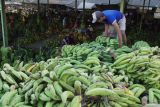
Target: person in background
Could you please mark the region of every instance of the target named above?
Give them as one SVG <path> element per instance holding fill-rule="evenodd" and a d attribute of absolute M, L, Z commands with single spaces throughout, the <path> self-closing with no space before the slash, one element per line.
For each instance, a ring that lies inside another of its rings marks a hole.
<path fill-rule="evenodd" d="M 100 12 L 102 11 L 96 11 L 93 13 L 92 14 L 93 19 L 92 22 L 93 23 L 97 22 L 97 21 L 105 24 L 105 29 L 104 34 L 107 35 L 108 35 L 109 24 L 110 25 L 112 25 L 118 34 L 119 46 L 120 47 L 122 47 L 122 40 L 124 44 L 127 44 L 127 40 L 125 32 L 126 28 L 126 19 L 124 15 L 119 11 L 115 10 L 103 10 L 105 11 Z"/>

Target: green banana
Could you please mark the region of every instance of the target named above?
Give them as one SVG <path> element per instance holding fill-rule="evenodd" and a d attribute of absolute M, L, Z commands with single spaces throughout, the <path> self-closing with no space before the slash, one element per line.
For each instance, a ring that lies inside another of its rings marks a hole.
<path fill-rule="evenodd" d="M 3 98 L 2 101 L 2 107 L 4 107 L 10 104 L 10 103 L 13 98 L 17 93 L 17 90 L 12 90 L 14 91 L 7 92 L 5 93 Z"/>
<path fill-rule="evenodd" d="M 140 88 L 135 94 L 136 97 L 139 97 L 145 90 L 145 88 Z"/>
<path fill-rule="evenodd" d="M 82 85 L 80 81 L 76 80 L 74 84 L 75 91 L 77 95 L 81 95 L 82 92 L 80 91 L 82 91 L 81 86 Z"/>
<path fill-rule="evenodd" d="M 40 101 L 42 100 L 38 101 L 37 107 L 44 107 L 44 101 Z"/>
<path fill-rule="evenodd" d="M 43 91 L 41 94 L 40 92 L 39 99 L 42 101 L 50 101 L 51 99 L 51 98 L 47 96 Z"/>
<path fill-rule="evenodd" d="M 54 102 L 52 101 L 50 102 L 46 102 L 45 107 L 54 107 Z"/>
<path fill-rule="evenodd" d="M 111 101 L 109 102 L 111 106 L 118 107 L 123 107 L 121 105 L 115 102 Z"/>
<path fill-rule="evenodd" d="M 24 93 L 28 91 L 33 85 L 33 84 L 35 81 L 36 80 L 32 80 L 28 82 L 22 89 L 22 93 Z"/>
<path fill-rule="evenodd" d="M 38 101 L 39 95 L 43 90 L 45 86 L 44 84 L 41 84 L 38 86 L 37 87 L 35 90 L 35 95 Z"/>
<path fill-rule="evenodd" d="M 20 102 L 16 104 L 15 103 L 14 107 L 20 107 L 26 103 L 24 102 Z"/>
<path fill-rule="evenodd" d="M 3 87 L 3 82 L 1 78 L 0 79 L 0 91 L 2 91 Z"/>
<path fill-rule="evenodd" d="M 72 65 L 70 64 L 66 64 L 60 67 L 59 68 L 56 72 L 56 73 L 59 77 L 63 71 L 68 69 L 72 67 Z"/>
<path fill-rule="evenodd" d="M 30 103 L 33 105 L 34 105 L 38 102 L 37 101 L 35 94 L 31 94 L 31 99 Z"/>
<path fill-rule="evenodd" d="M 12 106 L 14 106 L 22 101 L 22 96 L 17 94 L 16 94 L 12 100 L 11 101 L 9 105 Z"/>
<path fill-rule="evenodd" d="M 73 98 L 74 96 L 74 94 L 70 91 L 64 91 L 61 96 L 62 101 L 65 105 L 67 101 L 67 98 Z"/>
<path fill-rule="evenodd" d="M 153 103 L 154 101 L 154 93 L 152 89 L 149 89 L 149 103 Z"/>
<path fill-rule="evenodd" d="M 3 82 L 3 91 L 7 92 L 8 91 L 10 90 L 10 87 L 7 83 Z"/>
<path fill-rule="evenodd" d="M 43 82 L 44 81 L 50 84 L 54 82 L 48 77 L 44 76 L 43 78 Z"/>
<path fill-rule="evenodd" d="M 55 81 L 53 84 L 54 87 L 56 92 L 60 97 L 61 95 L 63 92 L 62 93 L 62 88 L 60 84 L 59 85 L 58 81 Z"/>
<path fill-rule="evenodd" d="M 29 103 L 29 100 L 31 95 L 33 91 L 32 87 L 31 89 L 28 89 L 30 90 L 26 92 L 24 96 L 25 98 L 25 104 Z"/>
<path fill-rule="evenodd" d="M 76 96 L 72 99 L 70 107 L 81 107 L 81 103 L 82 97 L 80 96 Z"/>
<path fill-rule="evenodd" d="M 6 80 L 9 84 L 16 85 L 17 85 L 16 81 L 12 78 L 13 77 L 7 74 L 6 75 Z"/>
<path fill-rule="evenodd" d="M 24 80 L 30 79 L 29 78 L 29 77 L 26 73 L 22 72 L 19 72 L 21 76 L 23 79 Z"/>
<path fill-rule="evenodd" d="M 110 96 L 110 95 L 114 96 L 119 97 L 118 94 L 116 94 L 113 90 L 104 88 L 93 88 L 95 89 L 88 90 L 85 94 L 88 96 Z"/>
<path fill-rule="evenodd" d="M 38 86 L 40 84 L 43 82 L 43 78 L 39 78 L 41 79 L 38 79 L 34 82 L 33 87 L 33 91 L 35 91 L 35 90 Z"/>
<path fill-rule="evenodd" d="M 55 60 L 51 62 L 51 64 L 50 62 L 46 68 L 49 72 L 50 71 L 54 70 L 55 66 L 59 63 L 57 62 L 59 61 Z"/>
<path fill-rule="evenodd" d="M 75 76 L 79 74 L 75 71 L 76 70 L 72 68 L 67 70 L 61 74 L 60 79 L 61 80 L 65 82 L 67 82 L 67 80 L 69 76 L 73 76 L 74 75 Z"/>
<path fill-rule="evenodd" d="M 87 78 L 83 76 L 79 76 L 77 79 L 82 83 L 86 85 L 87 86 L 91 85 L 90 84 L 89 78 L 88 80 Z"/>
<path fill-rule="evenodd" d="M 75 93 L 75 89 L 71 86 L 64 82 L 60 80 L 59 82 L 61 85 L 61 86 L 70 91 L 74 93 Z"/>
<path fill-rule="evenodd" d="M 98 82 L 91 84 L 88 88 L 87 90 L 93 89 L 98 87 L 101 88 L 108 88 L 108 85 L 104 82 Z"/>
<path fill-rule="evenodd" d="M 22 78 L 20 74 L 18 73 L 20 72 L 18 72 L 13 69 L 12 68 L 11 73 L 20 80 L 22 80 Z"/>
<path fill-rule="evenodd" d="M 58 78 L 55 72 L 54 71 L 50 71 L 50 72 L 49 76 L 51 80 L 55 81 L 59 79 Z"/>
<path fill-rule="evenodd" d="M 1 72 L 0 70 L 0 74 L 3 79 L 6 80 L 6 75 L 7 77 L 6 73 L 2 70 Z"/>
<path fill-rule="evenodd" d="M 56 95 L 56 92 L 53 85 L 52 84 L 48 84 L 44 91 L 46 95 L 54 100 L 60 100 L 60 97 Z"/>

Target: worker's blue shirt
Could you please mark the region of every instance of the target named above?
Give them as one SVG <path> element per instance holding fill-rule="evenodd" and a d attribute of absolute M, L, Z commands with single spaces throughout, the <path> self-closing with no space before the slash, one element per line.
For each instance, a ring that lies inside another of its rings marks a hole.
<path fill-rule="evenodd" d="M 106 10 L 102 12 L 104 13 L 103 14 L 106 16 L 105 23 L 108 24 L 114 24 L 112 23 L 116 21 L 119 22 L 119 20 L 123 18 L 123 14 L 119 11 L 115 10 Z"/>

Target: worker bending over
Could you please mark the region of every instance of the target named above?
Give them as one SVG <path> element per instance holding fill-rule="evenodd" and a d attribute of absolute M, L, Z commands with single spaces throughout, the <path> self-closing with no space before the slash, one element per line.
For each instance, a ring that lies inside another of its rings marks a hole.
<path fill-rule="evenodd" d="M 102 11 L 96 11 L 93 13 L 92 14 L 93 19 L 92 23 L 99 22 L 104 23 L 105 25 L 105 29 L 104 34 L 107 35 L 108 35 L 108 31 L 109 25 L 113 25 L 114 28 L 118 34 L 119 47 L 122 47 L 122 40 L 125 45 L 127 44 L 127 40 L 125 32 L 126 28 L 126 19 L 124 15 L 124 14 L 119 11 L 115 10 L 103 10 L 105 11 L 100 12 Z"/>

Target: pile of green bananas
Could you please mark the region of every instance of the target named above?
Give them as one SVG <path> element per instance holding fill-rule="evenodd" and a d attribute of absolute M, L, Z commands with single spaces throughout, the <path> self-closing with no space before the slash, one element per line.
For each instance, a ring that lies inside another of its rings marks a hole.
<path fill-rule="evenodd" d="M 134 95 L 134 96 L 139 97 L 143 98 L 141 97 L 146 96 L 147 98 L 147 103 L 152 104 L 159 104 L 160 102 L 160 90 L 155 88 L 151 88 L 147 90 L 146 89 L 143 85 L 138 84 L 134 84 L 132 85 L 127 89 L 131 89 L 129 90 L 132 91 Z"/>
<path fill-rule="evenodd" d="M 129 87 L 129 88 L 133 93 L 134 96 L 139 97 L 143 94 L 146 90 L 144 86 L 139 84 L 134 84 Z"/>
<path fill-rule="evenodd" d="M 109 52 L 109 50 L 110 49 L 106 48 L 98 43 L 94 42 L 90 42 L 92 43 L 86 43 L 79 45 L 74 46 L 68 45 L 63 46 L 62 49 L 62 57 L 71 57 L 69 58 L 74 59 L 79 61 L 83 61 L 87 59 L 87 57 L 91 57 L 94 56 L 98 57 L 101 61 L 109 62 L 113 62 L 112 57 Z"/>
<path fill-rule="evenodd" d="M 135 45 L 132 45 L 132 49 L 135 50 L 140 49 L 142 47 L 150 47 L 150 46 L 147 42 L 143 41 L 138 41 L 133 44 Z"/>
<path fill-rule="evenodd" d="M 0 102 L 0 106 L 3 107 L 33 107 L 31 106 L 30 106 L 24 103 L 26 102 L 23 102 L 23 96 L 18 93 L 18 90 L 14 89 L 10 90 L 12 91 L 7 92 L 1 97 Z"/>
<path fill-rule="evenodd" d="M 133 52 L 133 49 L 128 47 L 129 46 L 122 46 L 122 47 L 112 51 L 114 52 L 116 56 L 118 56 L 122 54 L 129 53 Z"/>
<path fill-rule="evenodd" d="M 95 41 L 98 43 L 99 43 L 104 46 L 110 47 L 114 49 L 117 49 L 118 47 L 118 39 L 111 39 L 110 37 L 98 36 Z"/>
<path fill-rule="evenodd" d="M 159 72 L 160 66 L 160 57 L 159 52 L 160 52 L 158 47 L 143 47 L 138 50 L 127 54 L 123 54 L 119 56 L 116 57 L 116 61 L 114 62 L 112 66 L 115 72 L 116 70 L 121 70 L 125 71 L 125 73 L 130 79 L 133 83 L 140 83 L 144 85 L 149 88 L 156 88 L 160 89 L 160 76 Z"/>
<path fill-rule="evenodd" d="M 3 93 L 9 91 L 11 91 L 9 90 L 13 88 L 17 88 L 19 87 L 19 83 L 23 82 L 29 78 L 29 75 L 22 71 L 17 71 L 12 67 L 8 64 L 7 63 L 3 65 L 3 68 L 0 72 L 0 91 Z"/>
<path fill-rule="evenodd" d="M 160 90 L 159 90 L 155 88 L 150 88 L 148 92 L 149 94 L 148 93 L 149 99 L 148 98 L 149 102 L 150 103 L 152 104 L 153 103 L 159 104 L 160 102 Z"/>
<path fill-rule="evenodd" d="M 19 86 L 18 90 L 13 89 L 9 92 L 5 93 L 2 97 L 0 101 L 3 106 L 10 106 L 14 104 L 18 107 L 36 107 L 34 106 L 43 107 L 52 107 L 53 105 L 56 107 L 66 107 L 64 106 L 73 107 L 89 106 L 92 107 L 104 107 L 108 106 L 115 107 L 113 106 L 125 107 L 123 106 L 130 107 L 131 104 L 135 107 L 139 107 L 140 102 L 139 98 L 138 98 L 133 95 L 128 94 L 122 87 L 120 83 L 124 76 L 115 76 L 110 72 L 106 65 L 102 64 L 100 60 L 96 57 L 91 56 L 86 59 L 86 60 L 82 62 L 68 58 L 60 58 L 50 59 L 45 62 L 43 61 L 39 62 L 42 67 L 34 73 L 32 73 L 26 81 L 18 84 Z M 11 67 L 6 66 L 10 69 Z M 6 101 L 7 97 L 9 99 Z"/>

